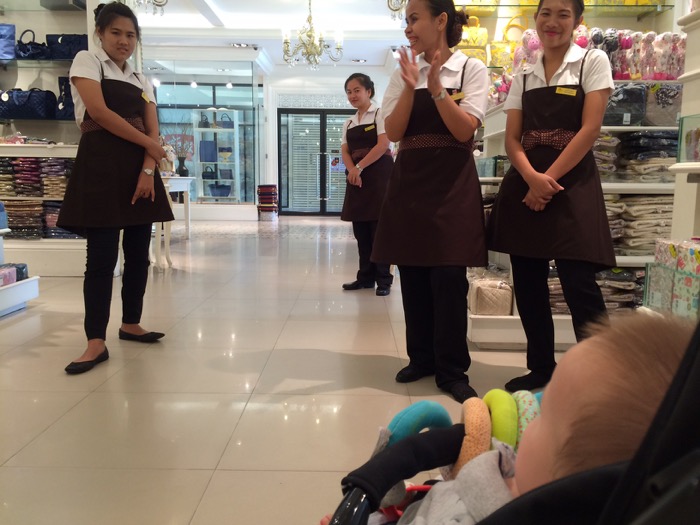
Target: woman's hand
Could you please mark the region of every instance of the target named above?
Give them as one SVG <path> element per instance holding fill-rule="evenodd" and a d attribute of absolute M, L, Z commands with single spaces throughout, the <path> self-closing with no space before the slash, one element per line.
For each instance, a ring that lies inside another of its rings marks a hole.
<path fill-rule="evenodd" d="M 441 58 L 441 54 L 439 50 L 435 51 L 427 77 L 427 88 L 431 95 L 434 97 L 439 95 L 443 88 L 439 75 L 442 65 Z"/>
<path fill-rule="evenodd" d="M 525 197 L 522 201 L 527 207 L 534 211 L 541 211 L 544 209 L 551 199 L 552 198 L 538 198 L 534 196 L 532 190 L 529 190 Z"/>
<path fill-rule="evenodd" d="M 149 156 L 153 158 L 156 162 L 158 165 L 162 159 L 166 157 L 166 152 L 164 148 L 159 144 L 159 141 L 151 140 L 148 145 L 146 149 Z"/>
<path fill-rule="evenodd" d="M 529 190 L 522 202 L 534 211 L 541 211 L 551 200 L 555 194 L 564 189 L 558 182 L 551 177 L 542 173 L 536 173 L 535 175 L 525 179 L 529 187 Z"/>
<path fill-rule="evenodd" d="M 149 198 L 153 203 L 155 198 L 154 183 L 154 177 L 148 175 L 142 171 L 139 177 L 136 189 L 132 197 L 131 204 L 133 205 L 138 199 L 143 198 Z"/>
<path fill-rule="evenodd" d="M 354 165 L 348 169 L 348 174 L 347 179 L 348 183 L 355 186 L 362 187 L 362 181 L 361 177 L 360 172 Z"/>
<path fill-rule="evenodd" d="M 401 76 L 405 84 L 405 89 L 410 89 L 410 92 L 414 90 L 419 77 L 419 71 L 417 65 L 417 59 L 409 49 L 405 48 L 401 48 L 399 51 L 399 64 L 401 68 Z"/>

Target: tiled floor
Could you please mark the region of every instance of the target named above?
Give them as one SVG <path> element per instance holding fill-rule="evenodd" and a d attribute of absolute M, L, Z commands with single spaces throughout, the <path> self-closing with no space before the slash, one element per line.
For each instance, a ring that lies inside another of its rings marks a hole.
<path fill-rule="evenodd" d="M 67 376 L 62 368 L 83 351 L 81 278 L 42 278 L 40 297 L 25 310 L 0 319 L 0 524 L 6 525 L 127 525 L 314 524 L 340 502 L 340 477 L 369 458 L 380 426 L 386 425 L 398 411 L 421 398 L 441 401 L 455 420 L 460 420 L 460 405 L 437 390 L 431 378 L 408 385 L 394 383 L 394 374 L 406 361 L 403 317 L 398 282 L 388 298 L 377 298 L 372 291 L 342 292 L 341 283 L 353 280 L 358 257 L 350 226 L 335 219 L 283 218 L 277 223 L 194 224 L 192 240 L 185 241 L 176 227 L 172 270 L 153 270 L 149 281 L 143 326 L 168 333 L 163 341 L 149 345 L 120 341 L 116 336 L 120 316 L 119 279 L 115 279 L 114 297 L 108 341 L 111 359 L 83 376 Z M 481 395 L 524 370 L 523 352 L 474 352 L 470 379 Z"/>

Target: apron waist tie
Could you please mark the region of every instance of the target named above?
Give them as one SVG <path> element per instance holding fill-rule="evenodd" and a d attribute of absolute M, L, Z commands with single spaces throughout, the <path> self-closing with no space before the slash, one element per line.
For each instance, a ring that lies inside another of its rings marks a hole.
<path fill-rule="evenodd" d="M 370 152 L 372 148 L 363 148 L 354 150 L 350 153 L 353 160 L 353 162 L 357 163 L 363 159 Z M 383 154 L 383 156 L 391 156 L 391 150 L 387 149 Z"/>
<path fill-rule="evenodd" d="M 88 119 L 83 121 L 80 126 L 81 133 L 85 133 L 95 131 L 100 131 L 105 129 L 92 119 Z M 135 128 L 145 134 L 145 128 L 143 120 L 141 117 L 130 117 L 128 118 L 124 118 L 124 120 Z"/>
<path fill-rule="evenodd" d="M 436 148 L 453 147 L 470 151 L 473 151 L 473 138 L 465 142 L 461 142 L 455 139 L 452 135 L 438 134 L 422 134 L 402 138 L 399 143 L 399 151 L 407 149 L 430 148 Z"/>
<path fill-rule="evenodd" d="M 552 130 L 528 130 L 523 133 L 521 142 L 524 150 L 528 150 L 538 146 L 548 146 L 558 150 L 563 150 L 575 136 L 577 132 L 563 129 L 554 129 Z"/>

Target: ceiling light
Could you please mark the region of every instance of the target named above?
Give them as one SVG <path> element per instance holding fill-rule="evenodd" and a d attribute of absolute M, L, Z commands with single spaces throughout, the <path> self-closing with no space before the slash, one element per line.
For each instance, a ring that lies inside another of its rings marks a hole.
<path fill-rule="evenodd" d="M 220 68 L 218 68 L 217 71 L 220 72 L 227 72 L 231 71 L 230 69 Z"/>
<path fill-rule="evenodd" d="M 309 65 L 311 69 L 317 70 L 324 54 L 334 62 L 338 62 L 343 56 L 342 38 L 336 38 L 335 52 L 330 49 L 330 45 L 326 43 L 321 33 L 316 35 L 313 25 L 311 7 L 311 0 L 309 0 L 309 14 L 307 18 L 306 23 L 298 32 L 298 42 L 292 47 L 289 35 L 285 32 L 283 43 L 283 57 L 286 62 L 292 66 L 298 61 L 297 53 Z"/>
<path fill-rule="evenodd" d="M 198 85 L 196 81 L 192 81 L 190 84 L 191 87 L 193 88 L 197 88 L 198 86 Z"/>
<path fill-rule="evenodd" d="M 160 14 L 162 17 L 164 13 L 164 8 L 167 4 L 169 0 L 118 0 L 119 2 L 127 5 L 133 10 L 142 9 L 147 12 L 151 10 L 153 15 Z"/>
<path fill-rule="evenodd" d="M 387 5 L 391 12 L 391 17 L 395 20 L 403 20 L 405 17 L 405 10 L 408 4 L 408 0 L 387 0 Z"/>
<path fill-rule="evenodd" d="M 233 84 L 231 82 L 227 82 L 225 86 L 227 89 L 231 89 L 233 88 Z"/>
<path fill-rule="evenodd" d="M 365 59 L 353 59 L 350 61 L 354 63 L 358 63 L 362 64 L 367 62 L 367 60 Z"/>
<path fill-rule="evenodd" d="M 152 83 L 153 86 L 157 88 L 158 87 L 160 87 L 161 83 L 159 79 L 157 78 L 153 78 Z"/>

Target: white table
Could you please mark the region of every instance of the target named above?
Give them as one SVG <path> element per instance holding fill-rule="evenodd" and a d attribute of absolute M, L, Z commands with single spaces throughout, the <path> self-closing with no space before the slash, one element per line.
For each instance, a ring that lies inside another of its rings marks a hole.
<path fill-rule="evenodd" d="M 190 239 L 190 199 L 189 194 L 192 182 L 195 181 L 195 177 L 189 177 L 169 176 L 161 175 L 163 182 L 167 187 L 167 191 L 172 192 L 184 192 L 184 217 L 186 229 L 186 239 Z"/>

